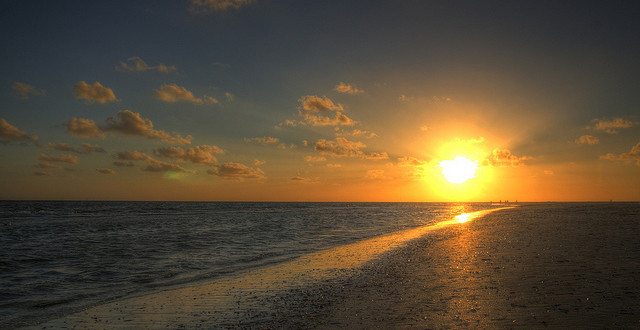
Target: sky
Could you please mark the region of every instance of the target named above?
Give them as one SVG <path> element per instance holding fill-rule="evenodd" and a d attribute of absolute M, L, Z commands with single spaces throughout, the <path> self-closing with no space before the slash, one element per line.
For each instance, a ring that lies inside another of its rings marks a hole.
<path fill-rule="evenodd" d="M 0 199 L 130 200 L 446 202 L 451 201 L 640 201 L 640 19 L 640 5 L 635 1 L 369 1 L 243 0 L 100 1 L 6 1 L 0 3 Z M 478 166 L 473 178 L 461 183 L 448 182 L 443 175 L 443 162 L 463 156 Z"/>

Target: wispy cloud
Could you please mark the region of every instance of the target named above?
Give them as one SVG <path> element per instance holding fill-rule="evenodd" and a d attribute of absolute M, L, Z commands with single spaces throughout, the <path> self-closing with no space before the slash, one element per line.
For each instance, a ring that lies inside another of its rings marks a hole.
<path fill-rule="evenodd" d="M 17 96 L 22 99 L 28 99 L 30 95 L 37 96 L 45 96 L 47 91 L 43 90 L 39 90 L 28 84 L 19 82 L 15 82 L 12 84 L 12 88 Z"/>
<path fill-rule="evenodd" d="M 218 166 L 215 166 L 208 171 L 209 174 L 219 176 L 226 179 L 236 180 L 240 181 L 244 179 L 261 179 L 265 178 L 265 174 L 261 169 L 257 168 L 251 168 L 243 164 L 239 163 L 232 162 L 228 162 Z"/>
<path fill-rule="evenodd" d="M 125 62 L 121 62 L 116 68 L 117 71 L 126 72 L 133 72 L 156 71 L 162 73 L 167 73 L 176 71 L 176 67 L 172 65 L 170 66 L 161 63 L 155 66 L 150 66 L 139 57 L 129 57 Z"/>
<path fill-rule="evenodd" d="M 5 143 L 12 141 L 27 141 L 36 142 L 38 141 L 38 137 L 34 135 L 30 135 L 14 126 L 10 124 L 4 119 L 0 117 L 0 142 Z"/>
<path fill-rule="evenodd" d="M 184 149 L 179 147 L 171 147 L 154 149 L 154 154 L 163 157 L 170 158 L 174 161 L 179 162 L 190 162 L 196 164 L 211 164 L 217 162 L 216 157 L 212 154 L 219 154 L 224 153 L 224 150 L 216 146 L 208 145 L 202 145 L 200 146 L 196 146 L 188 149 Z"/>
<path fill-rule="evenodd" d="M 633 123 L 629 120 L 627 120 L 617 117 L 610 121 L 595 119 L 593 120 L 594 124 L 593 128 L 597 130 L 603 131 L 609 134 L 617 134 L 619 131 L 619 129 L 632 127 Z"/>
<path fill-rule="evenodd" d="M 255 2 L 255 0 L 190 0 L 191 4 L 189 10 L 194 13 L 201 13 L 218 12 L 230 10 L 232 9 L 237 10 L 241 8 L 251 4 Z"/>
<path fill-rule="evenodd" d="M 342 82 L 341 82 L 333 88 L 337 92 L 345 94 L 350 94 L 352 95 L 364 93 L 364 90 L 359 89 L 349 84 Z"/>
<path fill-rule="evenodd" d="M 73 86 L 73 90 L 77 99 L 84 99 L 87 103 L 91 104 L 96 102 L 103 104 L 109 102 L 113 102 L 118 101 L 113 91 L 109 88 L 105 87 L 96 81 L 91 86 L 84 81 L 80 81 Z"/>
<path fill-rule="evenodd" d="M 117 132 L 126 136 L 135 136 L 161 140 L 167 143 L 189 145 L 192 138 L 190 135 L 183 137 L 177 134 L 171 134 L 164 131 L 154 129 L 151 120 L 144 118 L 138 113 L 133 112 L 129 110 L 118 111 L 116 118 L 111 117 L 106 120 L 106 125 L 99 126 L 93 120 L 78 118 L 73 118 L 66 124 L 68 132 L 75 136 L 86 138 L 104 138 L 107 131 Z"/>
<path fill-rule="evenodd" d="M 60 163 L 77 164 L 78 162 L 78 158 L 79 157 L 68 154 L 63 154 L 56 156 L 51 156 L 41 153 L 40 153 L 38 157 L 39 160 L 45 162 L 56 163 Z"/>
<path fill-rule="evenodd" d="M 599 139 L 597 137 L 590 135 L 584 135 L 573 141 L 577 144 L 587 144 L 592 145 L 597 144 L 599 143 Z"/>
<path fill-rule="evenodd" d="M 319 179 L 317 178 L 311 178 L 299 176 L 295 176 L 290 179 L 291 181 L 299 183 L 306 184 L 318 183 Z"/>
<path fill-rule="evenodd" d="M 81 154 L 92 153 L 96 153 L 105 152 L 105 150 L 97 145 L 92 145 L 88 143 L 83 143 L 78 146 L 72 146 L 66 143 L 48 143 L 47 148 L 60 151 L 64 151 L 77 153 Z"/>
<path fill-rule="evenodd" d="M 379 153 L 375 152 L 371 153 L 366 153 L 359 149 L 367 147 L 363 142 L 350 141 L 345 138 L 338 137 L 334 140 L 330 140 L 322 139 L 317 141 L 314 148 L 317 151 L 325 155 L 336 157 L 353 157 L 367 159 L 388 159 L 388 156 L 386 152 Z"/>
<path fill-rule="evenodd" d="M 384 170 L 378 169 L 367 170 L 365 177 L 370 180 L 377 180 L 388 179 L 388 177 L 386 177 L 384 173 L 385 173 Z"/>
<path fill-rule="evenodd" d="M 245 138 L 244 137 L 244 141 L 248 143 L 252 143 L 270 144 L 274 144 L 279 142 L 280 141 L 279 139 L 274 137 L 270 137 L 264 136 L 265 137 Z"/>
<path fill-rule="evenodd" d="M 101 173 L 99 174 L 115 175 L 116 173 L 113 169 L 105 168 L 96 168 L 96 172 Z"/>
<path fill-rule="evenodd" d="M 193 93 L 184 87 L 179 86 L 175 84 L 164 84 L 166 85 L 161 85 L 159 89 L 154 90 L 154 95 L 160 100 L 169 103 L 174 103 L 179 101 L 183 101 L 192 103 L 197 104 L 216 104 L 220 102 L 216 99 L 206 95 L 201 98 L 195 97 Z"/>
<path fill-rule="evenodd" d="M 120 152 L 116 153 L 116 157 L 117 161 L 113 165 L 120 166 L 131 166 L 133 161 L 142 161 L 146 162 L 147 166 L 141 169 L 144 171 L 155 172 L 163 172 L 167 171 L 180 172 L 187 172 L 184 168 L 178 165 L 160 161 L 155 159 L 149 155 L 138 151 L 132 150 L 134 151 L 128 151 Z"/>
<path fill-rule="evenodd" d="M 640 166 L 640 142 L 637 143 L 637 144 L 632 147 L 630 151 L 626 153 L 622 153 L 618 155 L 612 154 L 614 153 L 609 153 L 600 157 L 600 159 L 609 160 L 632 161 L 636 161 L 636 165 Z"/>

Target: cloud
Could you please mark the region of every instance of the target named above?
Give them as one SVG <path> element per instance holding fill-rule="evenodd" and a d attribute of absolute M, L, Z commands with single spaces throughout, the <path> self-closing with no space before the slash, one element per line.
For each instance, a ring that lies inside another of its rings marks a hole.
<path fill-rule="evenodd" d="M 326 161 L 326 158 L 324 157 L 306 156 L 304 158 L 306 162 L 312 162 L 310 163 L 317 162 L 322 162 Z"/>
<path fill-rule="evenodd" d="M 38 137 L 34 135 L 30 135 L 10 124 L 4 119 L 0 117 L 0 142 L 5 143 L 11 141 L 27 141 L 36 142 L 38 141 Z"/>
<path fill-rule="evenodd" d="M 340 82 L 339 84 L 334 87 L 334 90 L 340 93 L 346 94 L 350 94 L 352 95 L 364 93 L 364 90 L 361 90 L 352 86 L 351 84 L 347 84 L 343 82 Z"/>
<path fill-rule="evenodd" d="M 159 100 L 170 103 L 174 103 L 179 101 L 183 101 L 190 102 L 196 104 L 215 104 L 219 102 L 218 100 L 212 97 L 204 95 L 204 98 L 199 98 L 195 97 L 193 93 L 185 88 L 174 84 L 167 84 L 159 86 L 161 87 L 157 90 L 154 90 L 154 94 Z"/>
<path fill-rule="evenodd" d="M 330 99 L 326 97 L 322 98 L 317 96 L 308 95 L 300 98 L 299 101 L 301 105 L 303 110 L 308 111 L 317 112 L 344 111 L 343 106 L 339 104 L 334 104 Z"/>
<path fill-rule="evenodd" d="M 428 126 L 424 125 L 426 126 L 421 126 L 419 129 L 424 132 L 426 132 L 432 129 L 430 126 Z"/>
<path fill-rule="evenodd" d="M 348 141 L 346 138 L 338 137 L 334 140 L 328 140 L 322 139 L 317 141 L 314 148 L 317 151 L 325 155 L 336 157 L 353 157 L 367 159 L 388 159 L 388 156 L 386 152 L 378 153 L 371 153 L 367 154 L 359 149 L 364 148 L 367 146 L 361 142 Z"/>
<path fill-rule="evenodd" d="M 366 178 L 371 180 L 378 179 L 385 179 L 389 178 L 384 175 L 384 170 L 376 169 L 373 170 L 369 170 L 367 171 L 365 176 Z"/>
<path fill-rule="evenodd" d="M 429 162 L 421 160 L 414 157 L 406 156 L 397 159 L 397 165 L 401 167 L 416 167 L 425 165 Z"/>
<path fill-rule="evenodd" d="M 600 157 L 600 159 L 610 160 L 631 161 L 636 161 L 636 165 L 640 166 L 640 142 L 637 143 L 637 144 L 633 146 L 629 152 L 620 154 L 621 155 L 616 156 L 615 154 L 609 153 Z"/>
<path fill-rule="evenodd" d="M 161 63 L 156 66 L 150 66 L 139 57 L 130 57 L 125 62 L 121 62 L 116 68 L 117 71 L 126 72 L 133 72 L 156 71 L 162 73 L 167 73 L 171 72 L 176 71 L 176 67 L 172 65 L 168 66 Z"/>
<path fill-rule="evenodd" d="M 575 141 L 576 144 L 587 144 L 592 145 L 597 144 L 599 143 L 599 139 L 597 137 L 590 135 L 585 135 L 581 136 L 577 139 Z"/>
<path fill-rule="evenodd" d="M 270 137 L 265 136 L 265 137 L 245 138 L 244 139 L 245 142 L 249 143 L 254 142 L 264 144 L 274 144 L 279 142 L 279 139 L 274 137 Z"/>
<path fill-rule="evenodd" d="M 96 168 L 96 172 L 103 174 L 111 175 L 115 175 L 116 173 L 113 169 L 105 168 Z"/>
<path fill-rule="evenodd" d="M 137 151 L 133 150 L 134 151 L 128 151 L 120 152 L 116 153 L 116 158 L 118 161 L 114 162 L 114 165 L 119 166 L 133 166 L 133 161 L 142 161 L 146 162 L 147 166 L 142 169 L 143 171 L 156 172 L 172 171 L 177 172 L 187 172 L 184 168 L 178 165 L 160 161 L 155 159 L 147 154 Z"/>
<path fill-rule="evenodd" d="M 44 169 L 59 168 L 59 167 L 49 162 L 45 161 L 42 162 L 34 166 L 37 168 Z"/>
<path fill-rule="evenodd" d="M 28 84 L 19 82 L 15 82 L 12 84 L 12 88 L 18 97 L 25 100 L 29 98 L 29 95 L 40 96 L 45 96 L 47 91 L 43 90 L 38 90 L 36 89 L 32 86 Z"/>
<path fill-rule="evenodd" d="M 41 153 L 40 153 L 38 157 L 38 159 L 44 162 L 51 162 L 55 163 L 57 162 L 62 163 L 77 164 L 78 162 L 78 158 L 79 157 L 68 154 L 63 154 L 56 156 L 49 156 L 45 154 Z"/>
<path fill-rule="evenodd" d="M 52 174 L 47 172 L 41 171 L 35 171 L 34 170 L 33 175 L 38 176 L 52 176 Z"/>
<path fill-rule="evenodd" d="M 225 11 L 233 9 L 237 10 L 243 7 L 251 4 L 255 2 L 254 0 L 191 0 L 190 12 L 195 13 L 203 13 L 218 12 Z"/>
<path fill-rule="evenodd" d="M 72 146 L 66 143 L 48 143 L 47 146 L 50 149 L 61 151 L 73 152 L 81 154 L 92 153 L 105 152 L 105 150 L 97 145 L 92 145 L 88 143 L 83 143 L 78 146 Z"/>
<path fill-rule="evenodd" d="M 552 170 L 545 170 L 542 172 L 546 175 L 554 175 L 554 171 Z"/>
<path fill-rule="evenodd" d="M 228 92 L 227 93 L 226 91 L 225 96 L 228 102 L 234 101 L 235 97 L 232 93 Z"/>
<path fill-rule="evenodd" d="M 342 113 L 344 109 L 341 104 L 336 104 L 327 97 L 321 97 L 310 95 L 301 97 L 299 100 L 300 105 L 298 109 L 298 114 L 303 120 L 299 121 L 293 120 L 287 120 L 275 127 L 304 125 L 319 126 L 350 126 L 357 123 Z M 333 112 L 333 116 L 329 115 Z"/>
<path fill-rule="evenodd" d="M 73 86 L 73 90 L 77 99 L 84 99 L 87 103 L 91 104 L 95 102 L 103 104 L 109 102 L 114 102 L 118 100 L 112 90 L 103 86 L 98 82 L 94 82 L 91 86 L 84 81 L 80 81 Z"/>
<path fill-rule="evenodd" d="M 329 168 L 338 168 L 342 167 L 342 164 L 333 163 L 329 163 L 325 165 Z"/>
<path fill-rule="evenodd" d="M 67 132 L 75 136 L 83 138 L 104 138 L 105 136 L 104 132 L 93 120 L 80 118 L 72 118 L 68 123 L 64 124 L 67 128 Z"/>
<path fill-rule="evenodd" d="M 73 118 L 66 124 L 68 132 L 75 136 L 86 138 L 105 138 L 105 132 L 111 131 L 120 133 L 126 136 L 132 136 L 145 137 L 151 139 L 158 139 L 168 143 L 188 145 L 193 137 L 189 136 L 183 137 L 177 134 L 172 134 L 162 131 L 153 129 L 153 124 L 149 119 L 143 118 L 137 113 L 127 110 L 117 112 L 117 118 L 110 117 L 106 121 L 106 125 L 99 126 L 93 120 L 78 118 Z"/>
<path fill-rule="evenodd" d="M 402 102 L 410 102 L 416 99 L 415 98 L 415 97 L 404 95 L 406 94 L 401 94 L 399 97 L 399 101 Z"/>
<path fill-rule="evenodd" d="M 236 180 L 251 179 L 261 179 L 265 178 L 264 172 L 258 168 L 251 168 L 243 164 L 239 163 L 232 162 L 228 162 L 218 166 L 213 167 L 212 169 L 208 170 L 208 173 L 212 175 L 216 175 L 226 179 Z"/>
<path fill-rule="evenodd" d="M 168 143 L 190 145 L 191 136 L 184 137 L 174 134 L 173 135 L 166 132 L 153 129 L 153 124 L 149 119 L 141 118 L 140 114 L 127 110 L 117 112 L 117 118 L 107 118 L 107 124 L 104 128 L 105 131 L 115 131 L 128 136 L 136 136 L 145 137 L 151 139 L 158 139 Z"/>
<path fill-rule="evenodd" d="M 254 159 L 253 165 L 255 166 L 259 166 L 264 164 L 267 162 L 264 160 L 260 160 L 256 159 L 255 161 Z"/>
<path fill-rule="evenodd" d="M 498 167 L 514 167 L 523 166 L 526 160 L 531 158 L 527 156 L 519 157 L 514 155 L 507 149 L 503 149 L 495 148 L 492 152 L 487 158 L 482 161 L 482 165 L 490 165 Z"/>
<path fill-rule="evenodd" d="M 377 134 L 369 131 L 357 129 L 355 129 L 350 132 L 345 131 L 340 129 L 337 127 L 335 128 L 336 132 L 336 136 L 362 136 L 368 138 L 372 138 L 377 136 Z"/>
<path fill-rule="evenodd" d="M 596 119 L 593 120 L 594 124 L 593 128 L 597 130 L 603 131 L 609 134 L 617 134 L 621 128 L 628 128 L 633 126 L 633 123 L 631 121 L 622 119 L 622 118 L 617 117 L 612 120 L 608 121 Z"/>
<path fill-rule="evenodd" d="M 213 153 L 220 154 L 225 151 L 216 146 L 204 145 L 200 146 L 196 146 L 185 150 L 185 149 L 178 147 L 159 148 L 154 150 L 154 154 L 163 157 L 170 158 L 174 161 L 179 162 L 190 162 L 196 164 L 209 164 L 217 162 L 217 160 Z"/>
<path fill-rule="evenodd" d="M 296 177 L 292 177 L 291 180 L 292 181 L 305 184 L 317 183 L 318 181 L 318 179 L 306 178 L 308 177 L 294 176 Z"/>

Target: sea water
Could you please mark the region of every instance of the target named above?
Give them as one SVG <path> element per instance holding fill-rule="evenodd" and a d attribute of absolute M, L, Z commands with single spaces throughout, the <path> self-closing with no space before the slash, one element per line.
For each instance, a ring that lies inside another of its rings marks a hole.
<path fill-rule="evenodd" d="M 478 203 L 463 204 L 443 203 L 339 203 L 201 202 L 106 202 L 84 201 L 0 201 L 0 329 L 38 324 L 48 319 L 60 317 L 88 307 L 127 297 L 213 279 L 290 260 L 305 254 L 405 229 L 433 224 L 461 213 L 503 206 Z"/>

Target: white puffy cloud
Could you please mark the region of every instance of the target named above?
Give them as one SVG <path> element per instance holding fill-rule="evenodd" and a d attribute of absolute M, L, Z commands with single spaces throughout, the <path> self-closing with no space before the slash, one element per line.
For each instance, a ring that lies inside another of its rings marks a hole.
<path fill-rule="evenodd" d="M 43 90 L 38 90 L 32 86 L 28 84 L 19 82 L 15 82 L 12 84 L 12 88 L 18 97 L 22 99 L 28 99 L 30 95 L 39 96 L 45 96 L 47 91 Z"/>
<path fill-rule="evenodd" d="M 139 72 L 150 71 L 155 71 L 163 73 L 167 73 L 171 72 L 176 71 L 176 67 L 172 65 L 170 66 L 161 63 L 155 66 L 150 66 L 139 57 L 129 57 L 125 62 L 121 62 L 116 68 L 117 71 Z"/>
<path fill-rule="evenodd" d="M 84 99 L 88 103 L 93 103 L 97 102 L 103 104 L 109 102 L 113 102 L 118 101 L 113 91 L 109 88 L 103 86 L 97 81 L 90 85 L 84 81 L 80 81 L 73 86 L 73 90 L 77 99 Z"/>

